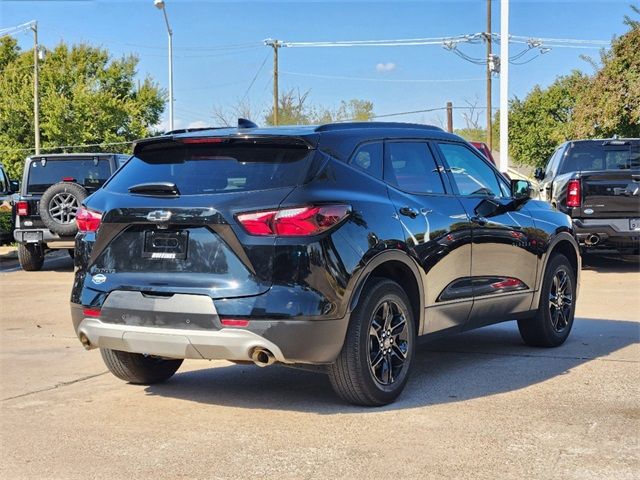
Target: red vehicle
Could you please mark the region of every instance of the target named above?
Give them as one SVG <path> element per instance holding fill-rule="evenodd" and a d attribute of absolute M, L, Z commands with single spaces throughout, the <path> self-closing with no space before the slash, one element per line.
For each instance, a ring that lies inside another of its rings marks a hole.
<path fill-rule="evenodd" d="M 491 151 L 486 143 L 482 142 L 468 142 L 472 145 L 478 150 L 482 153 L 482 155 L 490 161 L 491 161 L 493 165 L 497 165 L 492 155 Z"/>

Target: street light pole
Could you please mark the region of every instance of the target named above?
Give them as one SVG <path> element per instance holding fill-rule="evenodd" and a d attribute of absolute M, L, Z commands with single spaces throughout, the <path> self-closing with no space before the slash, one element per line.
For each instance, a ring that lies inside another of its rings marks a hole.
<path fill-rule="evenodd" d="M 31 28 L 34 34 L 34 120 L 35 142 L 35 154 L 40 155 L 40 138 L 39 115 L 39 52 L 38 37 L 37 22 L 35 21 L 31 24 Z"/>
<path fill-rule="evenodd" d="M 508 139 L 508 95 L 509 73 L 509 0 L 501 0 L 501 21 L 500 44 L 501 67 L 500 74 L 500 151 L 499 170 L 502 172 L 507 172 L 509 164 Z"/>
<path fill-rule="evenodd" d="M 169 81 L 169 130 L 174 130 L 173 102 L 174 100 L 173 91 L 173 65 L 172 42 L 173 33 L 169 23 L 164 0 L 154 0 L 154 5 L 163 12 L 165 22 L 168 34 L 168 49 Z"/>

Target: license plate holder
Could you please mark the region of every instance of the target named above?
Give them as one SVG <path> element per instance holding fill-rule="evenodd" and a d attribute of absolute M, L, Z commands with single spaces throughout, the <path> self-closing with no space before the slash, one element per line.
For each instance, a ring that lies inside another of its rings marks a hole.
<path fill-rule="evenodd" d="M 27 232 L 22 232 L 22 241 L 26 243 L 39 243 L 43 241 L 43 233 L 39 231 L 25 231 Z"/>
<path fill-rule="evenodd" d="M 640 231 L 640 218 L 632 218 L 634 219 L 629 219 L 629 229 L 632 231 Z"/>
<path fill-rule="evenodd" d="M 188 231 L 183 231 L 155 230 L 145 232 L 144 244 L 142 257 L 157 260 L 171 260 L 175 259 L 182 260 L 186 259 L 188 246 Z"/>

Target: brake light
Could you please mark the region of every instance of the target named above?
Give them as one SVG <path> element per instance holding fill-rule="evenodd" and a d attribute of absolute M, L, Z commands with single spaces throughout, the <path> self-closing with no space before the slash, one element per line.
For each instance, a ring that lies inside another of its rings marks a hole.
<path fill-rule="evenodd" d="M 95 308 L 89 307 L 83 309 L 83 313 L 85 317 L 91 317 L 96 318 L 100 317 L 101 311 L 99 308 Z"/>
<path fill-rule="evenodd" d="M 87 209 L 83 207 L 80 207 L 77 212 L 76 219 L 76 223 L 80 232 L 95 232 L 99 227 L 101 222 L 102 214 L 98 212 Z"/>
<path fill-rule="evenodd" d="M 573 179 L 569 181 L 567 185 L 567 207 L 580 207 L 581 203 L 581 185 L 580 180 Z"/>
<path fill-rule="evenodd" d="M 179 140 L 184 144 L 211 144 L 222 143 L 228 140 L 224 138 L 204 137 L 189 137 Z"/>
<path fill-rule="evenodd" d="M 29 205 L 27 201 L 20 201 L 16 202 L 16 212 L 18 216 L 28 216 L 29 212 Z"/>
<path fill-rule="evenodd" d="M 320 206 L 310 206 L 246 213 L 237 215 L 237 220 L 249 234 L 259 236 L 267 236 L 272 235 L 289 237 L 294 236 L 308 236 L 315 235 L 327 230 L 342 221 L 351 212 L 351 207 L 347 205 L 324 205 Z"/>

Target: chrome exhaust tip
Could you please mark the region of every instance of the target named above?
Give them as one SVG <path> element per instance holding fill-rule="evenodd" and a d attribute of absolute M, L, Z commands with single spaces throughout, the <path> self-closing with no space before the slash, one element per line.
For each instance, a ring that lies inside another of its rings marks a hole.
<path fill-rule="evenodd" d="M 599 243 L 600 239 L 599 235 L 593 234 L 586 239 L 585 243 L 589 246 L 594 246 Z"/>
<path fill-rule="evenodd" d="M 79 335 L 79 339 L 82 344 L 86 350 L 90 350 L 92 347 L 90 340 L 84 332 L 80 332 Z"/>
<path fill-rule="evenodd" d="M 271 365 L 275 362 L 275 358 L 273 354 L 268 350 L 261 347 L 257 347 L 252 350 L 251 358 L 255 365 L 262 367 L 266 367 Z"/>

